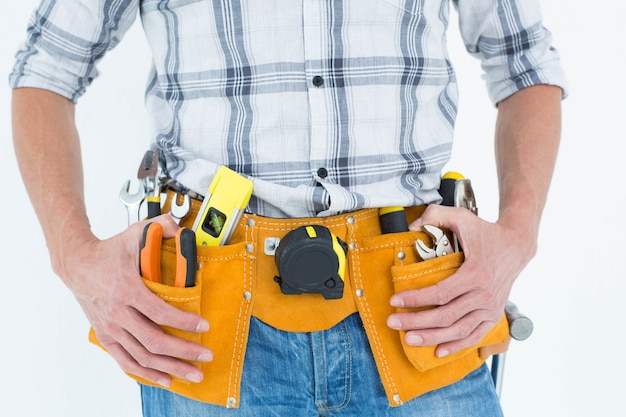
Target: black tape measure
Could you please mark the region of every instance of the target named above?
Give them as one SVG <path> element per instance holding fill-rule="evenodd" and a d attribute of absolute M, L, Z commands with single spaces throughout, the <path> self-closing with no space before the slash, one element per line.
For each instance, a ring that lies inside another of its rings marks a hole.
<path fill-rule="evenodd" d="M 340 299 L 343 294 L 347 247 L 346 243 L 330 232 L 327 227 L 316 225 L 298 227 L 288 233 L 280 242 L 275 253 L 275 260 L 279 274 L 275 279 L 284 294 L 320 293 L 327 299 Z"/>

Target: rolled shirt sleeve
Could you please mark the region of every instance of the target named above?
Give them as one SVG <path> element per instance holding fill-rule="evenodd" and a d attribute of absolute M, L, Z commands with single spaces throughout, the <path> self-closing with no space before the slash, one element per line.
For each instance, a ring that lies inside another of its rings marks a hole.
<path fill-rule="evenodd" d="M 26 39 L 16 54 L 16 62 L 8 78 L 12 88 L 33 87 L 49 90 L 61 95 L 75 102 L 84 93 L 86 88 L 98 74 L 96 65 L 106 52 L 116 46 L 136 18 L 138 10 L 138 0 L 111 1 L 107 0 L 43 0 L 31 16 L 28 26 Z"/>
<path fill-rule="evenodd" d="M 468 52 L 480 59 L 490 99 L 496 104 L 524 87 L 540 84 L 556 85 L 562 88 L 564 98 L 568 93 L 567 82 L 559 60 L 559 53 L 552 45 L 552 34 L 543 26 L 541 8 L 538 0 L 485 0 L 477 1 L 453 0 L 459 14 L 460 30 Z"/>

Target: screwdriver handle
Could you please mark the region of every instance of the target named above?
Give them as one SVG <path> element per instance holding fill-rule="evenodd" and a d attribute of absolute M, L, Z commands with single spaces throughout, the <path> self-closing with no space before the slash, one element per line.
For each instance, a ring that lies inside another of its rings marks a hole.
<path fill-rule="evenodd" d="M 458 193 L 457 187 L 460 187 L 460 181 L 466 181 L 463 175 L 457 172 L 451 171 L 446 173 L 442 176 L 438 192 L 442 196 L 442 201 L 441 205 L 452 207 L 465 207 L 464 203 L 457 200 Z M 453 235 L 453 245 L 455 251 L 463 251 L 456 235 Z M 471 187 L 471 183 L 467 182 L 463 184 Z"/>
<path fill-rule="evenodd" d="M 387 207 L 379 208 L 379 218 L 381 227 L 381 231 L 383 234 L 404 232 L 409 230 L 409 227 L 404 208 L 399 206 L 391 206 Z"/>
<path fill-rule="evenodd" d="M 455 205 L 455 193 L 457 180 L 465 178 L 459 173 L 455 172 L 448 172 L 443 175 L 440 183 L 439 192 L 442 197 L 442 201 L 441 205 L 445 206 L 454 207 Z"/>
<path fill-rule="evenodd" d="M 147 204 L 147 219 L 151 219 L 160 215 L 161 213 L 161 201 L 160 196 L 149 196 L 146 198 Z"/>

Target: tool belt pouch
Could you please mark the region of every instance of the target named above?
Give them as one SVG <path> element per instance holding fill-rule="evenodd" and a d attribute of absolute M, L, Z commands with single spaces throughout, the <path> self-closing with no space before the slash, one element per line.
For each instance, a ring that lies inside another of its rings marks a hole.
<path fill-rule="evenodd" d="M 462 264 L 464 257 L 462 251 L 422 262 L 415 254 L 415 238 L 426 239 L 422 232 L 406 232 L 373 237 L 360 240 L 350 259 L 352 266 L 356 270 L 354 287 L 359 288 L 357 303 L 390 405 L 396 406 L 425 393 L 458 381 L 482 365 L 489 355 L 505 351 L 508 346 L 508 325 L 504 316 L 478 344 L 453 354 L 440 358 L 435 355 L 436 346 L 415 347 L 407 345 L 404 340 L 406 332 L 391 329 L 385 324 L 389 315 L 395 312 L 418 311 L 414 309 L 397 309 L 389 305 L 389 299 L 394 293 L 414 289 L 419 289 L 434 285 L 455 273 Z"/>
<path fill-rule="evenodd" d="M 250 257 L 246 256 L 245 242 L 225 246 L 207 247 L 197 247 L 198 268 L 195 287 L 181 288 L 172 286 L 175 275 L 176 253 L 173 239 L 163 239 L 161 254 L 161 267 L 164 285 L 144 280 L 145 284 L 149 290 L 174 307 L 202 316 L 208 320 L 211 327 L 208 332 L 200 333 L 187 332 L 162 326 L 163 331 L 168 334 L 209 347 L 216 353 L 214 360 L 208 363 L 192 362 L 204 372 L 204 380 L 198 384 L 174 377 L 170 390 L 176 393 L 196 400 L 228 407 L 238 407 L 237 402 L 251 311 L 251 300 L 246 296 L 251 286 L 251 274 L 243 272 L 250 270 Z M 89 340 L 104 349 L 91 328 Z M 155 385 L 134 375 L 128 375 L 143 384 Z"/>
<path fill-rule="evenodd" d="M 408 290 L 425 288 L 436 284 L 456 272 L 463 260 L 463 253 L 461 252 L 406 266 L 395 266 L 391 268 L 395 293 Z M 494 327 L 476 346 L 470 347 L 453 354 L 440 358 L 435 355 L 436 346 L 426 346 L 422 347 L 410 346 L 405 343 L 406 331 L 400 331 L 399 336 L 405 354 L 414 367 L 420 371 L 425 372 L 437 367 L 456 361 L 467 355 L 472 355 L 476 357 L 478 348 L 496 342 L 504 342 L 508 334 L 505 317 L 503 316 L 499 326 Z M 428 308 L 414 309 L 398 308 L 396 312 L 416 312 Z"/>

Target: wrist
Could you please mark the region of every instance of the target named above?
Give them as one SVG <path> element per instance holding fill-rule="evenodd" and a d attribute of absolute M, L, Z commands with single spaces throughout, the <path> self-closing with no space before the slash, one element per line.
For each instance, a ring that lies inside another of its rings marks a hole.
<path fill-rule="evenodd" d="M 520 210 L 509 209 L 501 212 L 499 217 L 496 223 L 507 230 L 510 237 L 510 243 L 523 257 L 528 263 L 535 255 L 537 251 L 537 247 L 539 223 L 539 217 L 527 212 Z"/>
<path fill-rule="evenodd" d="M 46 240 L 48 247 L 52 269 L 66 284 L 71 274 L 69 270 L 77 257 L 80 257 L 85 247 L 98 240 L 96 236 L 92 233 L 88 223 L 81 221 L 72 221 L 68 220 L 59 224 L 54 228 L 57 232 L 46 233 Z"/>

